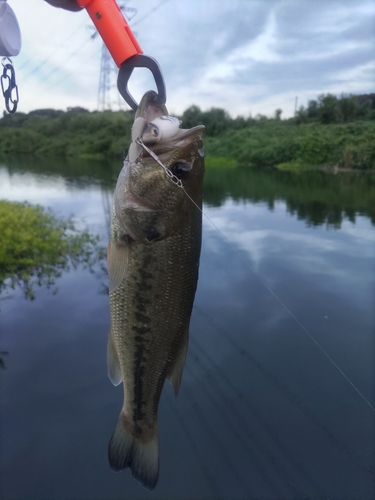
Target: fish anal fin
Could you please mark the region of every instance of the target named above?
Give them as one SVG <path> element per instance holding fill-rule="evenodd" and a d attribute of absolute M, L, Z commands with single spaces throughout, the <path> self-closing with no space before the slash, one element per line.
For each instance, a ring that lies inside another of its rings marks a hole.
<path fill-rule="evenodd" d="M 155 489 L 158 480 L 159 470 L 159 461 L 158 438 L 157 425 L 153 429 L 147 428 L 146 430 L 141 427 L 136 428 L 133 422 L 128 422 L 121 412 L 116 427 L 109 444 L 108 451 L 108 458 L 111 469 L 115 471 L 120 471 L 126 468 L 130 468 L 134 478 L 147 488 L 151 490 Z"/>
<path fill-rule="evenodd" d="M 122 377 L 120 365 L 118 356 L 115 345 L 112 330 L 111 328 L 108 336 L 107 355 L 107 361 L 108 375 L 113 385 L 118 386 L 122 381 Z"/>
<path fill-rule="evenodd" d="M 115 242 L 111 241 L 108 246 L 108 252 L 107 256 L 109 279 L 109 291 L 111 292 L 115 290 L 122 282 L 125 276 L 127 269 L 128 265 L 129 253 L 129 247 L 130 243 L 125 239 L 116 241 Z"/>
<path fill-rule="evenodd" d="M 187 354 L 188 342 L 189 328 L 187 327 L 181 340 L 179 349 L 168 374 L 167 377 L 173 388 L 177 398 L 181 382 L 182 374 L 185 363 L 186 356 Z"/>

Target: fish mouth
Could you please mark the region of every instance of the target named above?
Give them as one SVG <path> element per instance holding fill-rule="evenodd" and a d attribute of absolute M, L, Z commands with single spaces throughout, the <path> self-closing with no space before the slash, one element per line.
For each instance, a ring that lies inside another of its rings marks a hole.
<path fill-rule="evenodd" d="M 141 100 L 135 116 L 135 120 L 140 117 L 150 123 L 162 116 L 166 116 L 169 114 L 166 106 L 158 101 L 158 94 L 154 91 L 149 91 L 144 94 Z M 192 137 L 192 141 L 205 128 L 202 124 L 189 129 L 183 129 L 179 128 L 176 134 L 168 139 L 164 139 L 161 141 L 164 145 L 169 146 L 168 145 L 176 147 L 186 145 L 191 141 L 188 140 Z"/>
<path fill-rule="evenodd" d="M 140 102 L 135 116 L 135 120 L 140 117 L 145 119 L 149 123 L 153 121 L 157 117 L 168 115 L 168 111 L 165 104 L 160 104 L 158 100 L 158 94 L 154 91 L 149 91 L 145 93 Z"/>

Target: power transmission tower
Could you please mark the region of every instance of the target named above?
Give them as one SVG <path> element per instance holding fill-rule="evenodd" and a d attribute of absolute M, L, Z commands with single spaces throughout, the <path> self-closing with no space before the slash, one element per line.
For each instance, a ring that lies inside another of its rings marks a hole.
<path fill-rule="evenodd" d="M 116 109 L 123 109 L 124 105 L 124 101 L 118 91 L 117 86 L 117 79 L 118 69 L 107 48 L 103 42 L 102 50 L 100 72 L 98 95 L 98 110 L 100 111 Z M 127 20 L 130 21 L 138 11 L 130 7 L 126 7 L 126 2 L 119 4 L 119 7 L 122 12 L 127 14 Z"/>
<path fill-rule="evenodd" d="M 119 109 L 121 109 L 121 104 L 120 95 L 117 89 L 116 82 L 117 68 L 105 44 L 103 42 L 102 48 L 100 72 L 98 95 L 98 110 L 102 111 L 115 108 L 115 99 L 117 100 L 116 104 Z"/>

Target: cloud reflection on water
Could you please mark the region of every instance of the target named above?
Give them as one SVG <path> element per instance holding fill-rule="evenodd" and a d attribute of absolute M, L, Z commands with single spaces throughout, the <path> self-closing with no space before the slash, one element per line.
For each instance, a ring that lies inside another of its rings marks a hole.
<path fill-rule="evenodd" d="M 161 478 L 153 499 L 202 498 L 206 500 L 264 498 L 355 498 L 370 500 L 373 496 L 373 415 L 339 372 L 335 369 L 205 218 L 199 283 L 191 324 L 191 340 L 179 398 L 176 402 L 168 384 L 163 393 L 160 410 Z M 96 276 L 79 270 L 62 275 L 56 297 L 41 289 L 34 303 L 24 301 L 20 295 L 6 302 L 0 313 L 3 349 L 9 351 L 1 396 L 3 497 L 102 499 L 146 499 L 150 496 L 127 473 L 115 475 L 107 468 L 106 449 L 123 389 L 114 389 L 106 377 L 105 356 L 109 319 L 108 298 L 102 294 Z M 233 245 L 370 399 L 374 390 L 373 243 L 375 232 L 368 217 L 358 215 L 354 224 L 344 219 L 339 229 L 307 225 L 306 220 L 288 212 L 285 199 L 271 203 L 226 199 L 220 207 L 205 206 L 205 211 Z M 62 212 L 84 218 L 106 238 L 107 230 L 106 207 L 102 196 L 110 191 L 94 181 L 72 183 L 53 175 L 30 182 L 32 200 Z M 22 176 L 11 175 L 13 182 L 0 183 L 0 196 L 21 201 L 29 195 Z M 0 168 L 0 180 L 6 178 Z"/>

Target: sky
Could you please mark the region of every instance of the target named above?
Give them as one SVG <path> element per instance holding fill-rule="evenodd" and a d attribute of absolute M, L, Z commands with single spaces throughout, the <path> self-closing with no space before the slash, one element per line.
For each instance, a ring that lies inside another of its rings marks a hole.
<path fill-rule="evenodd" d="M 297 106 L 304 105 L 321 94 L 329 92 L 339 96 L 343 93 L 374 93 L 375 75 L 375 0 L 129 0 L 119 2 L 125 5 L 125 14 L 144 53 L 157 59 L 163 72 L 167 90 L 167 106 L 170 113 L 180 114 L 191 105 L 198 105 L 203 111 L 215 107 L 224 108 L 232 117 L 262 114 L 272 116 L 277 108 L 283 109 L 283 118 L 293 116 L 297 98 Z M 24 112 L 44 108 L 65 109 L 79 105 L 92 111 L 98 109 L 98 94 L 102 53 L 102 42 L 85 10 L 76 14 L 52 7 L 42 0 L 7 0 L 18 18 L 22 35 L 22 48 L 20 54 L 11 59 L 15 67 L 20 99 L 18 110 Z M 154 86 L 149 70 L 134 70 L 129 83 L 130 90 L 138 102 L 145 91 Z M 117 70 L 114 63 L 110 72 L 111 88 L 107 93 L 112 109 L 130 109 L 118 94 L 116 87 Z"/>

